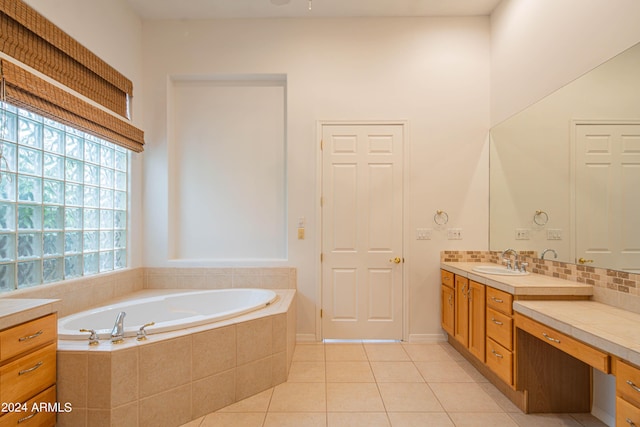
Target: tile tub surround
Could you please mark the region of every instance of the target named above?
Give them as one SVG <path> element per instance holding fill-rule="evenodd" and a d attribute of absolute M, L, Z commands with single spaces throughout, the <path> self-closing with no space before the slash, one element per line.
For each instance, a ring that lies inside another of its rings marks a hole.
<path fill-rule="evenodd" d="M 149 340 L 140 342 L 131 337 L 118 346 L 105 341 L 92 348 L 84 341 L 58 341 L 58 401 L 72 402 L 73 412 L 58 415 L 58 425 L 75 427 L 95 424 L 117 426 L 173 426 L 185 423 L 286 381 L 295 345 L 295 290 L 275 290 L 280 299 L 268 307 L 233 319 L 178 331 L 149 335 Z"/>
<path fill-rule="evenodd" d="M 297 289 L 297 269 L 288 267 L 272 267 L 216 268 L 199 267 L 195 268 L 144 268 L 144 288 L 151 289 L 175 289 L 179 288 L 200 289 L 243 288 L 288 289 Z"/>
<path fill-rule="evenodd" d="M 519 252 L 520 259 L 529 263 L 529 272 L 562 279 L 594 286 L 592 300 L 635 312 L 640 314 L 640 274 L 629 273 L 620 271 L 561 262 L 549 259 L 541 260 L 534 251 Z M 499 264 L 501 252 L 497 251 L 441 251 L 441 262 L 490 262 Z"/>

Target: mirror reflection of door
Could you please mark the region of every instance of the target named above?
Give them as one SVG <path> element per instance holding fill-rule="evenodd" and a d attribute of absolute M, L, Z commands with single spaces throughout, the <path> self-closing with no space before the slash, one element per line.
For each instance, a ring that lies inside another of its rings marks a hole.
<path fill-rule="evenodd" d="M 631 272 L 640 272 L 640 123 L 612 123 L 607 124 L 576 124 L 575 190 L 576 232 L 576 263 L 589 265 L 600 266 Z"/>

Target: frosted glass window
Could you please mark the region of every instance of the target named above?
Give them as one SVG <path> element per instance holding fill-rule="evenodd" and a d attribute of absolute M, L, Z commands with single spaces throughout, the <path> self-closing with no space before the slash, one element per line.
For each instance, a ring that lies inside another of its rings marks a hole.
<path fill-rule="evenodd" d="M 126 267 L 126 234 L 128 166 L 129 154 L 127 150 L 101 139 L 48 119 L 4 103 L 0 103 L 0 293 L 8 291 Z M 114 240 L 115 229 L 118 233 Z"/>
<path fill-rule="evenodd" d="M 171 163 L 170 176 L 174 181 L 170 198 L 170 225 L 173 232 L 171 248 L 175 259 L 257 260 L 262 259 L 284 259 L 287 255 L 286 204 L 286 82 L 284 78 L 261 81 L 259 77 L 254 80 L 179 80 L 173 82 L 173 122 L 175 148 Z"/>

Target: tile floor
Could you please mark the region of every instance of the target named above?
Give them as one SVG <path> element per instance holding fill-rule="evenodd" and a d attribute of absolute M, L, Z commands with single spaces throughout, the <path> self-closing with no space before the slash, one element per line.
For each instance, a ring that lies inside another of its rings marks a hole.
<path fill-rule="evenodd" d="M 288 381 L 266 391 L 188 423 L 182 427 L 340 427 L 392 427 L 489 426 L 493 427 L 606 426 L 602 422 L 587 414 L 525 415 L 506 398 L 447 343 L 425 344 L 383 343 L 379 344 L 359 343 L 300 344 L 296 346 Z"/>

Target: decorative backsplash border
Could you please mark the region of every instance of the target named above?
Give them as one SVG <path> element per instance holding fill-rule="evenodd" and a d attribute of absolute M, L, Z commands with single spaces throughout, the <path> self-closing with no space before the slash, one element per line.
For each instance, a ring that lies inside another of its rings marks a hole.
<path fill-rule="evenodd" d="M 640 297 L 640 274 L 636 274 L 620 271 L 562 262 L 549 259 L 543 260 L 537 257 L 537 251 L 518 251 L 519 259 L 530 264 L 528 268 L 530 272 L 591 285 L 597 288 Z M 485 262 L 500 263 L 501 252 L 497 251 L 441 251 L 441 262 Z M 603 299 L 598 297 L 598 293 L 594 293 L 594 299 Z M 602 301 L 610 303 L 612 301 Z"/>

